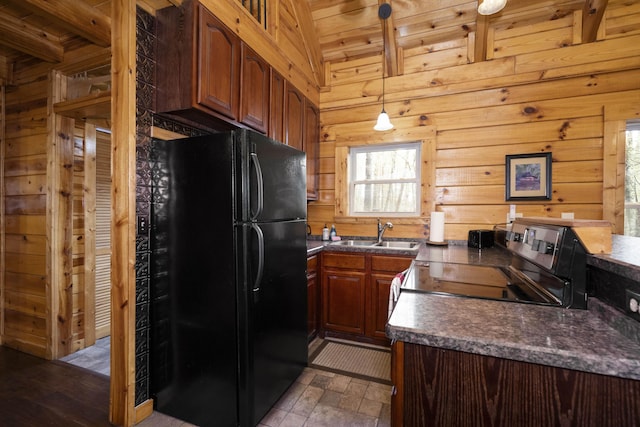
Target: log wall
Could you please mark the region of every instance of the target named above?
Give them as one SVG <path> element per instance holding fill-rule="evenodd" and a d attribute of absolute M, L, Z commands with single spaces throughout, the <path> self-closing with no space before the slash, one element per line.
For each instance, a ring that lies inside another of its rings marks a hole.
<path fill-rule="evenodd" d="M 624 183 L 614 180 L 611 190 L 610 162 L 605 161 L 605 152 L 613 150 L 614 160 L 621 151 L 604 147 L 605 139 L 619 145 L 605 125 L 607 111 L 616 111 L 614 123 L 620 123 L 622 118 L 640 118 L 640 6 L 636 3 L 610 2 L 596 43 L 581 43 L 581 12 L 552 21 L 530 25 L 525 29 L 494 28 L 489 36 L 487 61 L 475 60 L 472 43 L 450 42 L 400 51 L 399 75 L 385 78 L 385 107 L 395 127 L 392 131 L 380 133 L 371 130 L 381 107 L 381 57 L 330 63 L 327 84 L 320 97 L 321 121 L 319 200 L 310 204 L 308 215 L 313 234 L 319 234 L 324 224 L 336 223 L 339 234 L 351 236 L 375 236 L 375 219 L 346 217 L 344 148 L 352 145 L 425 140 L 428 128 L 434 130 L 435 160 L 425 163 L 430 179 L 424 183 L 423 197 L 429 210 L 446 212 L 445 239 L 466 239 L 468 230 L 505 222 L 510 203 L 517 204 L 517 212 L 529 216 L 560 217 L 562 212 L 573 212 L 576 218 L 611 220 L 617 228 L 620 220 L 619 199 Z M 547 201 L 505 202 L 505 155 L 552 152 L 552 199 Z M 387 237 L 428 237 L 428 216 L 411 220 L 399 219 Z M 613 192 L 614 204 L 603 203 L 606 187 Z"/>
<path fill-rule="evenodd" d="M 85 314 L 93 310 L 91 297 L 93 286 L 93 265 L 95 257 L 95 242 L 87 237 L 86 212 L 92 209 L 92 196 L 95 192 L 95 172 L 87 158 L 87 135 L 95 128 L 53 113 L 53 105 L 64 98 L 66 87 L 64 75 L 51 70 L 51 65 L 18 62 L 15 67 L 13 85 L 3 88 L 6 94 L 3 104 L 4 137 L 2 141 L 3 218 L 2 229 L 5 244 L 2 253 L 2 296 L 0 316 L 0 339 L 2 344 L 43 358 L 57 359 L 95 342 L 94 320 L 86 321 Z M 60 67 L 70 73 L 76 71 L 71 63 L 61 63 Z M 93 174 L 93 190 L 86 176 L 87 169 Z M 70 55 L 72 62 L 84 57 Z"/>
<path fill-rule="evenodd" d="M 18 86 L 6 91 L 5 104 L 4 175 L 4 238 L 5 242 L 4 261 L 4 279 L 2 344 L 41 357 L 47 356 L 47 314 L 46 231 L 47 149 L 47 81 L 45 73 L 44 79 L 29 78 Z"/>

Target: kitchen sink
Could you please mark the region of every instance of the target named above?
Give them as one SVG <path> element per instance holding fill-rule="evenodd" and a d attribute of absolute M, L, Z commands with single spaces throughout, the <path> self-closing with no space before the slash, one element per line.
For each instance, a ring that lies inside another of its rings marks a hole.
<path fill-rule="evenodd" d="M 331 245 L 346 246 L 372 246 L 377 242 L 370 240 L 338 240 L 340 241 L 335 241 L 331 243 Z"/>
<path fill-rule="evenodd" d="M 374 244 L 376 246 L 384 248 L 407 249 L 415 249 L 419 246 L 420 242 L 410 241 L 382 241 L 384 242 Z"/>
<path fill-rule="evenodd" d="M 385 241 L 378 243 L 373 240 L 339 240 L 331 243 L 331 245 L 342 246 L 366 247 L 377 248 L 394 249 L 398 249 L 411 250 L 418 249 L 420 243 L 415 241 Z"/>

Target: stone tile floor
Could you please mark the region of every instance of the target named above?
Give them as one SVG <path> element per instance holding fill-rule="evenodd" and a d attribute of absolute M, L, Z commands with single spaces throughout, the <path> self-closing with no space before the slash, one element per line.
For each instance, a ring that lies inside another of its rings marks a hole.
<path fill-rule="evenodd" d="M 356 427 L 360 426 L 383 427 L 390 426 L 390 408 L 391 386 L 312 368 L 305 368 L 304 372 L 260 422 L 260 427 Z M 109 351 L 110 341 L 108 337 L 97 341 L 95 345 L 66 357 L 60 360 L 108 375 L 109 375 Z M 187 427 L 193 425 L 154 411 L 152 415 L 137 425 L 143 427 Z M 322 341 L 316 339 L 309 347 L 310 355 Z"/>
<path fill-rule="evenodd" d="M 94 345 L 78 351 L 62 358 L 59 360 L 61 361 L 85 368 L 108 376 L 110 375 L 110 337 L 109 336 L 97 340 Z"/>
<path fill-rule="evenodd" d="M 357 426 L 370 426 L 375 427 L 390 426 L 390 406 L 391 386 L 311 368 L 307 368 L 260 423 L 260 426 L 276 427 Z"/>

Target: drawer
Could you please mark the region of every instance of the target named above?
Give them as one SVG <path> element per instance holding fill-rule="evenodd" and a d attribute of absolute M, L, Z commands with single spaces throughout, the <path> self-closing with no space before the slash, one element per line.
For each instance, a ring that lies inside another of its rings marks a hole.
<path fill-rule="evenodd" d="M 342 253 L 324 253 L 323 256 L 323 267 L 328 268 L 337 268 L 354 269 L 365 270 L 365 256 L 363 255 L 348 254 Z"/>
<path fill-rule="evenodd" d="M 412 257 L 400 257 L 375 255 L 371 255 L 371 267 L 372 271 L 382 271 L 396 273 L 406 270 L 410 265 L 413 259 Z"/>
<path fill-rule="evenodd" d="M 317 272 L 318 257 L 319 256 L 315 255 L 313 256 L 308 258 L 307 261 L 307 272 L 310 273 Z"/>

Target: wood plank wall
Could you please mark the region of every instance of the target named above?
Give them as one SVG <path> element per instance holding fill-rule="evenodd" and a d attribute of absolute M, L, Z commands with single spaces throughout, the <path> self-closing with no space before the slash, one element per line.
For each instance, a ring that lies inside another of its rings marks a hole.
<path fill-rule="evenodd" d="M 47 111 L 48 84 L 45 71 L 44 76 L 16 74 L 18 84 L 6 91 L 4 153 L 4 208 L 5 214 L 4 299 L 2 344 L 44 358 L 47 354 L 46 241 L 47 233 L 46 229 Z"/>
<path fill-rule="evenodd" d="M 489 60 L 473 62 L 473 47 L 462 42 L 446 43 L 404 50 L 400 62 L 405 65 L 398 76 L 386 78 L 385 106 L 396 128 L 381 135 L 371 130 L 381 107 L 381 57 L 330 63 L 326 90 L 320 96 L 321 122 L 319 200 L 309 204 L 308 215 L 313 234 L 319 234 L 324 224 L 336 223 L 340 235 L 375 236 L 373 220 L 338 217 L 336 206 L 347 201 L 336 201 L 336 186 L 345 183 L 338 166 L 345 160 L 336 156 L 338 148 L 361 142 L 399 142 L 411 140 L 426 127 L 435 127 L 436 161 L 426 166 L 433 172 L 434 182 L 425 182 L 423 194 L 432 210 L 444 211 L 446 215 L 445 238 L 465 240 L 469 230 L 505 222 L 510 205 L 505 200 L 505 154 L 553 152 L 552 200 L 517 202 L 517 212 L 529 216 L 560 217 L 562 212 L 573 212 L 576 218 L 597 219 L 614 217 L 614 206 L 603 206 L 603 168 L 604 110 L 626 105 L 631 119 L 640 113 L 640 5 L 636 2 L 609 2 L 597 42 L 581 44 L 581 13 L 515 30 L 497 27 L 489 37 Z M 389 237 L 423 237 L 427 218 L 402 222 L 389 233 Z"/>
<path fill-rule="evenodd" d="M 5 246 L 3 251 L 1 331 L 2 344 L 46 359 L 56 359 L 92 344 L 95 340 L 93 321 L 86 322 L 85 313 L 94 311 L 92 307 L 87 308 L 87 287 L 92 290 L 92 277 L 86 278 L 87 271 L 93 272 L 93 243 L 87 244 L 86 211 L 91 208 L 91 189 L 85 192 L 86 150 L 85 140 L 87 131 L 86 124 L 52 114 L 52 104 L 63 97 L 66 85 L 64 76 L 51 70 L 51 64 L 18 63 L 15 68 L 13 86 L 3 88 L 6 93 L 4 108 L 5 136 L 2 140 L 3 158 L 3 231 Z M 59 65 L 70 72 L 77 71 L 72 64 L 88 55 L 70 56 L 70 62 Z"/>

